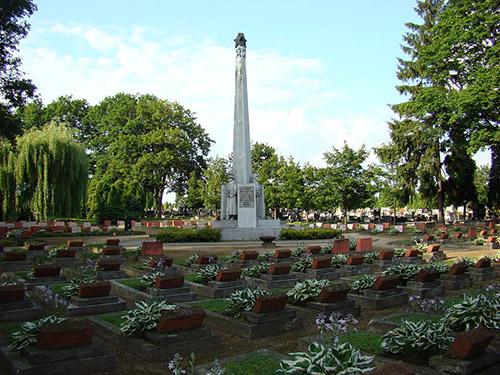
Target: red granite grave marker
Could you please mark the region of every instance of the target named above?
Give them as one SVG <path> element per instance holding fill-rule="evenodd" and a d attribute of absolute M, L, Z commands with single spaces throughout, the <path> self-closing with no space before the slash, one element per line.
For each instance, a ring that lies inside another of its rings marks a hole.
<path fill-rule="evenodd" d="M 316 245 L 312 246 L 308 246 L 306 249 L 306 254 L 319 254 L 321 250 L 321 246 L 317 246 Z"/>
<path fill-rule="evenodd" d="M 27 251 L 38 250 L 43 250 L 45 249 L 45 245 L 44 243 L 34 242 L 32 243 L 28 243 L 27 246 Z"/>
<path fill-rule="evenodd" d="M 196 329 L 202 326 L 205 315 L 205 311 L 199 307 L 183 307 L 173 310 L 163 310 L 157 327 L 158 333 L 172 333 Z"/>
<path fill-rule="evenodd" d="M 197 259 L 196 264 L 205 264 L 216 263 L 218 258 L 217 256 L 205 255 L 199 255 Z"/>
<path fill-rule="evenodd" d="M 370 372 L 365 375 L 415 375 L 415 373 L 406 363 L 402 361 L 392 363 L 383 365 L 377 369 Z"/>
<path fill-rule="evenodd" d="M 366 238 L 359 238 L 357 241 L 356 251 L 362 252 L 365 251 L 370 251 L 373 249 L 372 242 L 372 238 L 370 237 Z"/>
<path fill-rule="evenodd" d="M 11 251 L 5 253 L 5 261 L 26 261 L 27 257 L 27 256 L 26 252 L 15 252 Z"/>
<path fill-rule="evenodd" d="M 440 244 L 429 244 L 427 248 L 427 252 L 438 252 L 440 249 Z"/>
<path fill-rule="evenodd" d="M 184 286 L 184 277 L 183 275 L 179 273 L 180 274 L 175 273 L 177 274 L 169 274 L 157 276 L 155 282 L 155 287 L 161 289 L 179 288 Z"/>
<path fill-rule="evenodd" d="M 489 268 L 491 265 L 491 260 L 488 258 L 480 258 L 475 265 L 475 268 Z"/>
<path fill-rule="evenodd" d="M 163 244 L 162 242 L 154 241 L 146 241 L 142 243 L 141 252 L 141 256 L 153 256 L 162 255 L 163 253 Z"/>
<path fill-rule="evenodd" d="M 378 256 L 378 260 L 391 260 L 394 256 L 394 251 L 381 251 Z"/>
<path fill-rule="evenodd" d="M 332 253 L 336 254 L 340 254 L 349 253 L 349 239 L 345 238 L 346 239 L 337 239 L 333 240 L 332 251 Z"/>
<path fill-rule="evenodd" d="M 257 299 L 253 308 L 253 312 L 258 313 L 266 313 L 280 311 L 285 308 L 288 296 L 285 294 L 269 294 L 267 295 L 259 296 Z"/>
<path fill-rule="evenodd" d="M 107 245 L 103 247 L 102 251 L 102 255 L 120 255 L 120 252 L 121 250 L 119 246 L 111 246 Z"/>
<path fill-rule="evenodd" d="M 323 269 L 331 267 L 331 258 L 327 256 L 328 257 L 317 257 L 313 259 L 311 268 L 314 269 Z"/>
<path fill-rule="evenodd" d="M 456 233 L 455 232 L 454 237 L 458 239 L 462 238 L 463 234 L 463 233 L 458 232 L 460 233 Z"/>
<path fill-rule="evenodd" d="M 97 269 L 104 272 L 119 271 L 120 269 L 121 263 L 119 262 L 113 261 L 99 260 L 97 263 Z"/>
<path fill-rule="evenodd" d="M 67 246 L 68 248 L 73 247 L 83 247 L 83 240 L 68 240 L 67 242 Z"/>
<path fill-rule="evenodd" d="M 152 268 L 153 268 L 162 267 L 160 268 L 168 267 L 172 266 L 173 262 L 173 258 L 161 257 L 159 258 L 155 258 L 151 259 L 150 266 Z"/>
<path fill-rule="evenodd" d="M 257 259 L 259 254 L 258 251 L 247 250 L 243 250 L 240 256 L 240 260 L 255 260 Z"/>
<path fill-rule="evenodd" d="M 9 303 L 20 302 L 24 300 L 25 294 L 25 286 L 22 284 L 17 284 L 13 285 L 0 285 L 0 304 L 5 303 Z"/>
<path fill-rule="evenodd" d="M 477 232 L 476 228 L 468 228 L 467 233 L 467 238 L 476 238 L 477 236 Z"/>
<path fill-rule="evenodd" d="M 106 241 L 105 245 L 112 246 L 118 246 L 120 243 L 120 239 L 116 239 L 112 238 L 114 239 L 106 239 Z"/>
<path fill-rule="evenodd" d="M 416 249 L 407 249 L 405 253 L 405 257 L 417 257 L 419 253 L 418 252 Z"/>
<path fill-rule="evenodd" d="M 74 258 L 76 254 L 76 250 L 63 249 L 60 249 L 56 250 L 56 257 L 59 258 Z"/>
<path fill-rule="evenodd" d="M 494 338 L 493 334 L 483 327 L 479 327 L 468 331 L 458 333 L 456 336 L 454 341 L 445 354 L 446 357 L 462 360 L 468 360 L 484 352 Z"/>
<path fill-rule="evenodd" d="M 460 263 L 456 263 L 452 265 L 448 273 L 448 274 L 453 275 L 460 275 L 465 273 L 467 269 L 467 265 L 461 262 Z"/>
<path fill-rule="evenodd" d="M 240 279 L 241 275 L 241 270 L 230 269 L 227 269 L 223 270 L 219 270 L 216 277 L 216 281 L 222 282 L 233 281 Z"/>
<path fill-rule="evenodd" d="M 88 345 L 92 342 L 92 338 L 94 330 L 91 326 L 83 322 L 65 321 L 65 322 L 54 324 L 46 324 L 41 327 L 37 339 L 37 346 L 41 349 L 47 350 L 50 349 L 55 349 Z"/>
<path fill-rule="evenodd" d="M 289 274 L 291 268 L 290 264 L 271 264 L 269 268 L 267 273 L 270 275 L 280 275 Z"/>
<path fill-rule="evenodd" d="M 45 265 L 42 265 L 34 266 L 33 272 L 33 276 L 36 277 L 56 277 L 60 275 L 60 271 L 61 269 L 59 265 L 57 264 L 49 264 Z"/>
<path fill-rule="evenodd" d="M 439 273 L 436 269 L 432 268 L 428 267 L 430 268 L 421 268 L 415 279 L 415 281 L 420 282 L 430 282 L 435 280 L 439 278 Z"/>
<path fill-rule="evenodd" d="M 423 240 L 425 241 L 425 242 L 434 240 L 434 236 L 432 235 L 425 235 Z"/>
<path fill-rule="evenodd" d="M 497 237 L 495 236 L 492 236 L 488 237 L 488 238 L 486 242 L 489 243 L 493 243 L 497 241 Z"/>
<path fill-rule="evenodd" d="M 354 265 L 359 265 L 363 264 L 364 260 L 364 257 L 362 256 L 349 256 L 347 259 L 346 264 L 349 265 L 353 266 Z"/>
<path fill-rule="evenodd" d="M 343 283 L 336 284 L 325 286 L 321 290 L 321 291 L 316 300 L 316 302 L 321 303 L 334 303 L 339 302 L 345 300 L 350 290 L 350 288 L 347 284 Z"/>
<path fill-rule="evenodd" d="M 277 259 L 289 258 L 291 255 L 291 250 L 287 249 L 283 249 L 281 250 L 276 250 L 274 254 L 274 258 Z"/>
<path fill-rule="evenodd" d="M 108 281 L 95 281 L 97 282 L 81 283 L 79 286 L 78 293 L 78 297 L 83 298 L 92 298 L 108 296 L 111 290 L 111 283 Z"/>
<path fill-rule="evenodd" d="M 400 281 L 400 277 L 393 275 L 389 275 L 385 276 L 378 276 L 375 282 L 372 286 L 372 289 L 377 291 L 388 290 L 393 289 L 397 287 Z"/>

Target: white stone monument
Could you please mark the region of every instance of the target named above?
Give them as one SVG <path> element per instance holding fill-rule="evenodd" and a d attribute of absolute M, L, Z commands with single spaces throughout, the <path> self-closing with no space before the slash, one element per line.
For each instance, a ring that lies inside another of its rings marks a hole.
<path fill-rule="evenodd" d="M 279 236 L 281 229 L 279 220 L 265 220 L 264 190 L 262 185 L 257 182 L 258 176 L 252 173 L 250 143 L 249 120 L 246 68 L 246 40 L 243 33 L 239 33 L 235 40 L 236 46 L 235 96 L 233 142 L 233 160 L 232 173 L 228 184 L 221 186 L 221 220 L 213 223 L 215 228 L 222 228 L 222 240 L 248 240 L 257 239 L 261 236 Z"/>

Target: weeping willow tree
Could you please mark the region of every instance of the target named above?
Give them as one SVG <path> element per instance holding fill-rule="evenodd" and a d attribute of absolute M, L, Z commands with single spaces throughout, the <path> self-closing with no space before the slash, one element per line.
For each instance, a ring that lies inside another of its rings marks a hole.
<path fill-rule="evenodd" d="M 11 143 L 4 140 L 0 140 L 0 187 L 1 185 L 0 194 L 0 220 L 7 220 L 16 219 L 15 214 L 16 211 L 15 206 L 15 197 L 16 185 L 13 170 L 13 149 Z"/>
<path fill-rule="evenodd" d="M 80 216 L 85 201 L 89 167 L 88 158 L 82 146 L 76 142 L 70 129 L 60 124 L 50 123 L 41 130 L 34 130 L 26 133 L 22 136 L 17 138 L 17 149 L 13 171 L 16 181 L 16 208 L 21 211 L 27 208 L 33 213 L 36 219 L 43 220 L 50 216 L 75 217 Z"/>

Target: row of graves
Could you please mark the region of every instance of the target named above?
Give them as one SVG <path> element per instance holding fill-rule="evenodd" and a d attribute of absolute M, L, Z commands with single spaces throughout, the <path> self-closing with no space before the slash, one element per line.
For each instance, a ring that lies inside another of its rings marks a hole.
<path fill-rule="evenodd" d="M 90 222 L 64 221 L 0 221 L 0 239 L 8 237 L 11 232 L 15 231 L 20 232 L 21 238 L 34 238 L 37 232 L 43 231 L 51 233 L 71 233 L 75 234 L 89 232 L 110 232 L 126 230 L 131 230 L 140 231 L 145 228 L 182 228 L 199 229 L 210 226 L 210 222 L 206 221 L 185 220 L 139 221 L 130 220 L 129 222 L 124 220 L 119 220 L 114 223 L 110 220 L 104 220 L 102 225 L 97 225 Z"/>
<path fill-rule="evenodd" d="M 238 250 L 225 259 L 212 255 L 193 254 L 186 261 L 175 261 L 166 255 L 162 243 L 154 241 L 143 242 L 136 262 L 129 261 L 118 239 L 108 239 L 103 247 L 92 251 L 81 241 L 68 241 L 66 247 L 48 250 L 28 243 L 26 251 L 6 251 L 0 263 L 3 283 L 0 287 L 0 319 L 2 326 L 0 341 L 0 356 L 12 374 L 61 374 L 68 371 L 78 374 L 109 372 L 116 367 L 116 356 L 93 339 L 95 335 L 112 343 L 117 350 L 125 350 L 145 360 L 154 362 L 172 357 L 177 353 L 185 354 L 217 350 L 223 343 L 221 334 L 250 339 L 275 336 L 296 331 L 304 351 L 297 354 L 305 356 L 326 347 L 322 337 L 300 337 L 305 325 L 321 324 L 327 328 L 339 321 L 349 321 L 362 315 L 377 316 L 368 326 L 370 333 L 391 337 L 393 331 L 401 328 L 393 324 L 392 316 L 384 317 L 384 310 L 413 305 L 414 301 L 436 301 L 450 291 L 484 287 L 499 277 L 497 261 L 485 257 L 476 261 L 466 260 L 453 264 L 443 263 L 445 257 L 438 244 L 430 244 L 424 255 L 413 249 L 403 251 L 373 251 L 372 238 L 357 239 L 356 249 L 352 251 L 348 239 L 337 239 L 327 246 L 300 247 L 295 250 L 279 249 L 262 254 L 254 250 Z M 358 366 L 373 366 L 373 373 L 389 372 L 391 366 L 401 373 L 465 374 L 481 373 L 500 367 L 500 354 L 491 349 L 491 342 L 498 347 L 500 321 L 474 326 L 470 318 L 465 325 L 454 321 L 448 344 L 426 359 L 425 366 L 393 362 L 406 356 L 373 357 L 359 354 L 354 360 L 364 358 Z M 456 304 L 472 306 L 493 301 L 493 316 L 500 317 L 500 290 L 493 288 L 489 297 L 479 294 Z M 284 373 L 292 373 L 298 362 L 284 358 L 280 365 Z M 439 330 L 424 319 L 423 327 L 435 333 Z M 475 309 L 477 315 L 488 309 Z M 388 343 L 388 350 L 398 345 Z M 350 347 L 351 354 L 357 351 Z"/>

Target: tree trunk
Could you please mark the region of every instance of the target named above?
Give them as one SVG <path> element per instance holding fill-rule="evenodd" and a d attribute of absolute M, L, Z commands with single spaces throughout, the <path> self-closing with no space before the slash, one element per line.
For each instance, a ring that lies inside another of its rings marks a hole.
<path fill-rule="evenodd" d="M 441 172 L 441 162 L 439 148 L 439 142 L 435 142 L 435 151 L 436 173 L 436 177 L 438 189 L 437 193 L 438 207 L 438 222 L 443 223 L 443 225 L 445 221 L 444 212 L 444 197 L 443 180 Z"/>
<path fill-rule="evenodd" d="M 490 209 L 494 210 L 498 210 L 500 207 L 500 143 L 490 145 L 491 155 L 491 164 L 488 182 L 488 205 Z"/>

